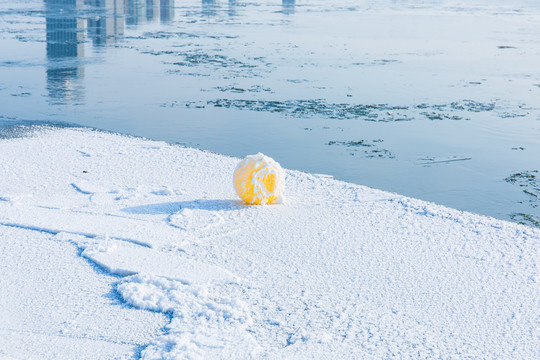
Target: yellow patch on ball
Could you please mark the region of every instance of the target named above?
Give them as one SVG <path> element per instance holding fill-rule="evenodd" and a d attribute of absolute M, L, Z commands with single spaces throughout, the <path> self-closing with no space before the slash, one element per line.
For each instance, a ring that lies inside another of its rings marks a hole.
<path fill-rule="evenodd" d="M 238 164 L 234 172 L 233 183 L 236 192 L 242 200 L 251 205 L 263 205 L 277 203 L 281 203 L 283 199 L 284 179 L 284 172 L 280 165 L 271 158 L 266 156 L 261 153 L 248 156 Z"/>

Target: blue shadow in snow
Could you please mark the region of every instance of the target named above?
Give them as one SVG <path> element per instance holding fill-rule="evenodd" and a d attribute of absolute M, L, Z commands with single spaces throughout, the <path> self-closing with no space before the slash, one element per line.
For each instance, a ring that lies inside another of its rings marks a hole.
<path fill-rule="evenodd" d="M 238 210 L 246 206 L 241 201 L 233 200 L 212 200 L 200 199 L 190 201 L 172 202 L 152 204 L 130 207 L 122 209 L 123 212 L 134 214 L 148 214 L 152 215 L 163 214 L 173 214 L 183 209 L 196 209 L 212 211 L 220 210 L 223 211 Z"/>

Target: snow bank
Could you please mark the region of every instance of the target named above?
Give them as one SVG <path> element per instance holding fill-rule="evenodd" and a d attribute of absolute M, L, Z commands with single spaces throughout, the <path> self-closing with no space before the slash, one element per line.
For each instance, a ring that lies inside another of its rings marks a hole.
<path fill-rule="evenodd" d="M 115 327 L 114 345 L 107 349 L 107 358 L 123 358 L 128 350 L 146 359 L 221 358 L 320 358 L 349 359 L 412 358 L 537 358 L 540 354 L 537 335 L 539 290 L 537 269 L 539 230 L 339 181 L 326 176 L 286 171 L 286 203 L 262 207 L 241 205 L 229 181 L 238 159 L 151 141 L 80 129 L 42 129 L 30 137 L 0 140 L 0 223 L 2 258 L 17 260 L 0 263 L 1 299 L 2 318 L 0 356 L 68 359 L 74 357 L 62 341 L 51 342 L 50 352 L 29 344 L 58 336 L 48 309 L 59 306 L 46 279 L 52 268 L 64 277 L 54 284 L 69 297 L 108 291 L 89 280 L 119 276 L 112 292 L 127 308 L 87 297 L 90 304 L 112 319 L 127 310 L 152 315 L 121 323 L 128 331 Z M 68 338 L 71 348 L 90 349 L 82 343 L 111 332 L 86 315 L 79 323 L 78 337 Z M 59 307 L 74 318 L 81 304 L 67 300 Z M 169 324 L 158 334 L 154 316 L 168 316 Z M 39 248 L 42 254 L 29 260 L 29 250 Z M 142 327 L 149 329 L 146 337 L 133 337 Z M 28 271 L 17 271 L 17 262 L 24 263 Z M 47 305 L 32 305 L 42 298 L 48 299 Z M 17 295 L 21 289 L 25 283 L 24 301 Z M 58 252 L 57 245 L 73 251 Z M 85 273 L 76 269 L 87 266 Z"/>
<path fill-rule="evenodd" d="M 184 285 L 177 281 L 171 281 L 160 277 L 145 275 L 135 275 L 124 280 L 118 285 L 117 290 L 127 303 L 138 308 L 171 313 L 174 319 L 168 327 L 168 334 L 155 339 L 142 353 L 142 359 L 185 359 L 231 358 L 246 359 L 253 358 L 260 352 L 260 348 L 251 334 L 247 331 L 252 322 L 248 312 L 248 307 L 242 302 L 232 297 L 217 297 L 209 286 L 192 286 Z"/>

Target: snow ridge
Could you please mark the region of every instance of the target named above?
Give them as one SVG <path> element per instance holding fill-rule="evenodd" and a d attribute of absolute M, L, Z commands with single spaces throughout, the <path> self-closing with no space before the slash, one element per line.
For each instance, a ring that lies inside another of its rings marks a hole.
<path fill-rule="evenodd" d="M 155 339 L 142 353 L 142 359 L 193 359 L 226 358 L 249 359 L 254 358 L 262 350 L 253 337 L 247 331 L 252 322 L 246 304 L 232 297 L 216 297 L 210 286 L 206 285 L 186 285 L 178 281 L 169 280 L 151 275 L 140 274 L 124 278 L 116 288 L 127 303 L 138 308 L 169 313 L 173 316 L 171 323 L 167 326 L 168 333 Z"/>

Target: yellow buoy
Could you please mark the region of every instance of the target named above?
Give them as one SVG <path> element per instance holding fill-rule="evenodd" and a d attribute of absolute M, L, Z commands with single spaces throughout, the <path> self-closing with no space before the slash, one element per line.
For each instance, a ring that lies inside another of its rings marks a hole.
<path fill-rule="evenodd" d="M 266 156 L 261 153 L 248 156 L 238 164 L 234 172 L 233 180 L 234 188 L 237 193 L 247 204 L 256 205 L 262 205 L 282 202 L 283 191 L 284 187 L 284 174 L 283 170 L 279 164 L 271 158 Z"/>

